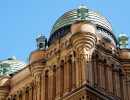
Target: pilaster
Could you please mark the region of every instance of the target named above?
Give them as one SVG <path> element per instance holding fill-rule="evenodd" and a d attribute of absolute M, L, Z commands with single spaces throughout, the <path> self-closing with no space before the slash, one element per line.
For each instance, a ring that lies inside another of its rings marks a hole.
<path fill-rule="evenodd" d="M 72 89 L 73 91 L 76 87 L 76 70 L 75 57 L 72 57 Z"/>
<path fill-rule="evenodd" d="M 114 92 L 113 87 L 113 82 L 112 71 L 112 67 L 109 65 L 105 65 L 106 69 L 106 81 L 107 85 L 106 86 L 108 95 L 113 96 L 113 90 Z"/>
<path fill-rule="evenodd" d="M 79 51 L 80 56 L 81 60 L 80 64 L 81 66 L 80 65 L 81 69 L 81 73 L 82 77 L 81 80 L 82 78 L 81 82 L 81 85 L 89 83 L 88 82 L 88 60 L 87 62 L 88 58 L 88 53 L 84 47 L 83 49 Z"/>
<path fill-rule="evenodd" d="M 115 97 L 117 100 L 121 99 L 121 92 L 120 83 L 120 79 L 118 71 L 115 69 L 114 69 L 113 73 L 114 71 L 114 83 L 115 87 L 114 85 L 115 89 L 114 87 L 115 91 L 114 89 L 115 94 L 114 92 Z"/>
<path fill-rule="evenodd" d="M 95 57 L 93 60 L 93 65 L 94 63 L 93 67 L 94 65 L 94 87 L 97 88 L 98 88 L 98 74 L 97 65 L 97 61 Z"/>
<path fill-rule="evenodd" d="M 32 96 L 33 96 L 32 92 L 32 88 L 31 86 L 29 93 L 29 100 L 33 100 Z"/>
<path fill-rule="evenodd" d="M 94 87 L 94 68 L 92 60 L 92 58 L 90 58 L 89 61 L 89 67 L 88 65 L 89 69 L 89 85 Z"/>
<path fill-rule="evenodd" d="M 26 92 L 24 91 L 22 95 L 22 100 L 26 100 Z M 33 100 L 34 100 L 34 99 L 33 98 Z"/>
<path fill-rule="evenodd" d="M 104 66 L 103 62 L 100 60 L 98 62 L 98 85 L 100 90 L 104 92 L 106 91 L 105 88 L 105 79 Z"/>
<path fill-rule="evenodd" d="M 43 86 L 41 98 L 43 98 L 40 100 L 46 100 L 46 94 L 45 81 L 45 77 L 46 79 L 45 74 L 42 79 L 42 88 Z"/>
<path fill-rule="evenodd" d="M 53 90 L 54 86 L 53 88 L 54 84 L 54 82 L 53 79 L 54 81 L 53 73 L 54 75 L 53 70 L 51 70 L 48 75 L 48 100 L 53 100 Z"/>
<path fill-rule="evenodd" d="M 123 100 L 128 100 L 128 96 L 126 84 L 125 76 L 123 75 L 122 74 L 121 79 L 122 91 L 121 92 L 123 93 L 121 93 L 123 97 Z"/>
<path fill-rule="evenodd" d="M 62 83 L 63 85 L 62 76 L 63 72 L 61 71 L 63 70 L 62 67 L 63 66 L 59 66 L 56 70 L 56 100 L 57 100 L 62 96 L 63 90 L 62 91 L 63 87 L 61 86 L 63 86 Z"/>
<path fill-rule="evenodd" d="M 130 100 L 130 82 L 128 80 L 127 83 L 127 88 L 128 96 L 128 100 Z"/>
<path fill-rule="evenodd" d="M 75 59 L 77 60 L 76 63 L 76 88 L 80 86 L 80 58 Z"/>
<path fill-rule="evenodd" d="M 69 91 L 70 93 L 70 70 L 69 61 L 66 61 L 64 67 L 64 95 L 68 93 Z"/>

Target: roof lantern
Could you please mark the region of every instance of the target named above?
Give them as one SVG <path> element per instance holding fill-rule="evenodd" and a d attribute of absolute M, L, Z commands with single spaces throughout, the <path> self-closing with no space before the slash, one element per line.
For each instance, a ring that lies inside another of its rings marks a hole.
<path fill-rule="evenodd" d="M 10 76 L 16 73 L 25 67 L 27 65 L 25 63 L 19 60 L 16 60 L 15 56 L 12 56 L 12 57 L 2 61 L 0 61 L 0 75 L 3 75 Z"/>
<path fill-rule="evenodd" d="M 38 37 L 36 40 L 37 42 L 37 49 L 41 49 L 45 50 L 47 45 L 47 38 L 42 34 L 39 36 Z"/>
<path fill-rule="evenodd" d="M 118 39 L 118 43 L 120 48 L 128 48 L 128 41 L 129 37 L 125 34 L 123 32 L 119 35 Z"/>
<path fill-rule="evenodd" d="M 79 7 L 78 10 L 78 16 L 80 20 L 86 20 L 86 19 L 88 16 L 88 11 L 87 7 L 82 4 L 83 5 Z"/>

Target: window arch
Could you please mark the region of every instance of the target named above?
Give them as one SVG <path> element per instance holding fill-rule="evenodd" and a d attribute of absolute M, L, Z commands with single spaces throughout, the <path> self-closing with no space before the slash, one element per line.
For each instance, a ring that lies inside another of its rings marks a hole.
<path fill-rule="evenodd" d="M 39 43 L 39 49 L 43 48 L 43 43 Z"/>
<path fill-rule="evenodd" d="M 22 97 L 23 91 L 20 91 L 19 98 L 19 100 L 22 100 Z"/>
<path fill-rule="evenodd" d="M 16 100 L 17 97 L 16 94 L 13 96 L 13 100 Z"/>
<path fill-rule="evenodd" d="M 26 90 L 26 100 L 29 100 L 29 87 L 27 87 Z"/>

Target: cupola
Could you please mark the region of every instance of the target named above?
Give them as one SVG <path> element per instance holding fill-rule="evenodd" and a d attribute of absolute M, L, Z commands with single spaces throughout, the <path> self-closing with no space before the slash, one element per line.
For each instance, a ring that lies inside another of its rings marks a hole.
<path fill-rule="evenodd" d="M 47 45 L 47 41 L 46 37 L 42 34 L 39 36 L 38 37 L 36 40 L 37 42 L 37 49 L 41 49 L 45 50 Z"/>
<path fill-rule="evenodd" d="M 125 34 L 123 33 L 122 32 L 118 38 L 118 43 L 120 48 L 128 48 L 128 41 L 129 37 Z"/>

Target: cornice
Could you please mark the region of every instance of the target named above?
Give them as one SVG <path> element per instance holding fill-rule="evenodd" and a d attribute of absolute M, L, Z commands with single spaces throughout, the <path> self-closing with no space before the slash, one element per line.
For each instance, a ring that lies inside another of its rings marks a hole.
<path fill-rule="evenodd" d="M 89 91 L 91 90 L 91 92 L 95 92 L 105 98 L 111 100 L 116 100 L 110 96 L 109 96 L 106 94 L 102 92 L 91 86 L 87 84 L 85 84 L 81 86 L 72 91 L 67 94 L 63 96 L 59 99 L 57 100 L 63 100 L 67 97 L 80 90 L 84 88 Z"/>

